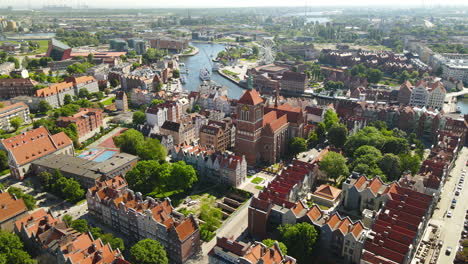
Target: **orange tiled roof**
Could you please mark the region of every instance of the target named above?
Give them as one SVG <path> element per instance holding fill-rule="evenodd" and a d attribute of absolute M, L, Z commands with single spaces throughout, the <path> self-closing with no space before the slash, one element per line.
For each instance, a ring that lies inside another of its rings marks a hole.
<path fill-rule="evenodd" d="M 241 98 L 240 98 L 238 102 L 239 104 L 256 105 L 263 103 L 263 100 L 258 92 L 254 89 L 250 90 L 245 91 Z"/>
<path fill-rule="evenodd" d="M 307 213 L 307 216 L 314 222 L 320 219 L 323 215 L 322 211 L 320 209 L 317 205 L 314 205 L 312 208 L 311 207 Z"/>
<path fill-rule="evenodd" d="M 355 223 L 351 229 L 351 233 L 353 234 L 356 239 L 364 229 L 364 227 L 362 223 L 360 222 L 362 221 L 357 221 L 359 222 Z"/>
<path fill-rule="evenodd" d="M 47 224 L 51 226 L 55 226 L 59 221 L 59 219 L 53 217 L 50 213 L 47 212 L 42 208 L 33 213 L 18 220 L 15 223 L 17 230 L 21 230 L 24 224 L 25 230 L 30 237 L 33 234 L 38 234 L 38 230 L 42 225 Z"/>
<path fill-rule="evenodd" d="M 27 211 L 27 209 L 23 199 L 15 199 L 10 193 L 6 192 L 0 192 L 0 223 L 6 221 L 15 216 L 22 213 Z"/>
<path fill-rule="evenodd" d="M 294 215 L 298 216 L 305 208 L 302 202 L 300 201 L 298 201 L 292 209 L 292 210 L 294 214 Z"/>
<path fill-rule="evenodd" d="M 314 193 L 314 194 L 325 198 L 330 200 L 334 200 L 338 198 L 341 193 L 341 190 L 332 186 L 324 184 L 320 186 L 319 186 L 315 192 Z"/>
<path fill-rule="evenodd" d="M 384 184 L 379 177 L 374 177 L 371 181 L 369 185 L 369 187 L 372 192 L 372 193 L 377 194 L 379 190 L 382 186 Z"/>
<path fill-rule="evenodd" d="M 188 218 L 183 221 L 185 222 L 183 222 L 177 226 L 176 227 L 175 229 L 178 235 L 180 241 L 183 241 L 188 237 L 195 232 L 197 228 L 194 220 L 192 217 L 188 217 Z"/>
<path fill-rule="evenodd" d="M 45 97 L 58 94 L 59 93 L 67 89 L 73 88 L 73 83 L 69 82 L 61 82 L 42 89 L 37 90 L 35 94 L 36 97 Z"/>
<path fill-rule="evenodd" d="M 340 217 L 336 214 L 334 214 L 328 219 L 329 220 L 325 223 L 329 225 L 332 230 L 334 230 L 338 223 L 342 222 L 341 221 Z"/>
<path fill-rule="evenodd" d="M 11 152 L 17 164 L 21 165 L 25 164 L 52 153 L 60 149 L 73 144 L 70 138 L 63 132 L 51 136 L 45 127 L 40 127 L 33 130 L 25 132 L 15 136 L 1 140 L 7 151 Z"/>
<path fill-rule="evenodd" d="M 282 255 L 279 249 L 277 249 L 274 245 L 270 248 L 266 248 L 266 246 L 262 244 L 259 243 L 253 247 L 249 253 L 244 256 L 244 258 L 248 260 L 252 263 L 255 264 L 259 263 L 266 264 L 270 264 L 281 263 L 283 259 Z"/>

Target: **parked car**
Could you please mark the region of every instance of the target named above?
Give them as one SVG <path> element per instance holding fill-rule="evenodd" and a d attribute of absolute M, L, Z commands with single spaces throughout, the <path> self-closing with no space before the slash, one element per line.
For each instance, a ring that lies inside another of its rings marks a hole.
<path fill-rule="evenodd" d="M 447 214 L 446 214 L 448 218 L 451 218 L 452 216 L 452 211 L 448 210 L 450 211 L 447 211 Z"/>
<path fill-rule="evenodd" d="M 451 209 L 455 209 L 456 205 L 456 203 L 452 203 L 450 207 Z"/>
<path fill-rule="evenodd" d="M 448 257 L 450 255 L 452 251 L 452 247 L 449 246 L 449 248 L 448 246 L 445 252 L 445 253 Z"/>
<path fill-rule="evenodd" d="M 456 196 L 459 196 L 460 195 L 460 191 L 457 190 L 455 193 Z"/>

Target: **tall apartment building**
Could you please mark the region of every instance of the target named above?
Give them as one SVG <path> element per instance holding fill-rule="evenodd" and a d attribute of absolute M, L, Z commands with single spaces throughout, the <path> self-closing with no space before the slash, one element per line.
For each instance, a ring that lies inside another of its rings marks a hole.
<path fill-rule="evenodd" d="M 66 127 L 71 124 L 77 125 L 79 141 L 86 137 L 99 130 L 103 125 L 103 120 L 102 116 L 103 112 L 101 109 L 85 108 L 81 108 L 79 112 L 71 116 L 67 117 L 59 117 L 57 120 L 57 125 L 61 127 Z"/>
<path fill-rule="evenodd" d="M 410 106 L 425 107 L 429 107 L 433 108 L 442 109 L 445 101 L 446 91 L 442 83 L 440 82 L 429 83 L 421 79 L 414 87 L 408 88 L 409 82 L 405 84 L 400 87 L 400 91 L 402 91 L 407 94 L 409 89 L 411 92 L 411 96 L 409 102 Z M 399 99 L 400 98 L 404 97 L 402 96 L 399 95 Z M 400 101 L 401 103 L 406 101 Z"/>
<path fill-rule="evenodd" d="M 73 77 L 69 78 L 64 82 L 58 83 L 42 89 L 36 91 L 32 101 L 32 105 L 29 106 L 32 108 L 37 109 L 39 102 L 43 100 L 49 103 L 54 108 L 62 106 L 64 103 L 64 99 L 65 95 L 78 96 L 79 90 L 83 89 L 87 89 L 89 93 L 94 93 L 99 91 L 98 82 L 94 77 L 90 76 L 84 76 L 80 77 Z"/>
<path fill-rule="evenodd" d="M 151 198 L 143 199 L 141 193 L 135 193 L 131 190 L 127 188 L 127 182 L 120 176 L 101 182 L 89 189 L 86 195 L 87 199 L 89 212 L 100 221 L 123 233 L 131 240 L 136 241 L 147 238 L 157 240 L 164 246 L 171 263 L 182 264 L 200 251 L 200 234 L 198 224 L 191 213 L 187 218 L 174 210 L 169 199 L 161 201 L 157 201 Z"/>
<path fill-rule="evenodd" d="M 22 180 L 29 171 L 32 162 L 42 157 L 59 153 L 62 154 L 74 156 L 74 149 L 72 140 L 63 132 L 53 135 L 52 136 L 45 127 L 40 127 L 33 130 L 25 132 L 15 136 L 1 140 L 1 148 L 7 152 L 8 156 L 11 175 L 16 178 Z"/>
<path fill-rule="evenodd" d="M 0 79 L 0 98 L 4 99 L 8 99 L 19 96 L 32 96 L 34 93 L 34 86 L 38 84 L 37 82 L 31 79 Z"/>
<path fill-rule="evenodd" d="M 190 122 L 188 123 L 175 122 L 167 120 L 163 124 L 160 128 L 160 133 L 164 135 L 171 135 L 173 138 L 174 144 L 177 145 L 185 143 L 189 144 L 193 142 L 197 139 L 196 136 L 196 126 Z"/>
<path fill-rule="evenodd" d="M 226 184 L 237 187 L 245 181 L 247 174 L 247 163 L 244 156 L 237 156 L 229 154 L 225 152 L 221 153 L 215 153 L 213 150 L 198 146 L 186 145 L 181 145 L 179 146 L 173 146 L 171 153 L 172 159 L 178 161 L 182 160 L 195 167 L 198 172 L 198 174 L 206 180 L 219 183 Z"/>
<path fill-rule="evenodd" d="M 173 50 L 179 52 L 189 47 L 189 40 L 187 39 L 174 39 L 163 37 L 159 37 L 161 38 L 150 39 L 149 42 L 151 47 L 153 48 L 169 50 Z"/>
<path fill-rule="evenodd" d="M 234 142 L 232 142 L 232 135 L 235 134 L 235 128 L 233 125 L 226 122 L 217 121 L 213 120 L 209 120 L 207 125 L 203 125 L 200 129 L 200 133 L 199 134 L 200 140 L 199 144 L 202 146 L 208 147 L 218 151 L 222 152 L 234 146 Z"/>
<path fill-rule="evenodd" d="M 30 123 L 31 121 L 29 109 L 27 105 L 21 102 L 0 108 L 0 129 L 7 130 L 7 131 L 11 129 L 11 119 L 18 117 L 22 119 L 24 124 L 25 123 Z"/>
<path fill-rule="evenodd" d="M 295 72 L 289 71 L 287 71 L 283 73 L 282 78 L 280 81 L 281 92 L 287 94 L 303 94 L 308 84 L 308 79 L 306 74 L 302 73 Z"/>

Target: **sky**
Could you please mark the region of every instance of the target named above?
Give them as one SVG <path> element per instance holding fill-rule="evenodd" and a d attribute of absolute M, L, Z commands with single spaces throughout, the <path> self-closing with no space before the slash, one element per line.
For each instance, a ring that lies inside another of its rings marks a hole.
<path fill-rule="evenodd" d="M 0 0 L 0 7 L 11 6 L 18 8 L 25 8 L 29 6 L 34 7 L 40 7 L 44 5 L 64 5 L 73 6 L 86 4 L 90 7 L 125 8 L 139 8 L 144 7 L 151 8 L 178 7 L 182 8 L 193 7 L 241 7 L 264 6 L 305 6 L 306 2 L 308 6 L 359 6 L 382 5 L 389 5 L 395 7 L 412 5 L 413 6 L 454 5 L 468 5 L 468 0 L 325 0 L 258 0 L 135 0 L 131 1 L 127 0 Z"/>

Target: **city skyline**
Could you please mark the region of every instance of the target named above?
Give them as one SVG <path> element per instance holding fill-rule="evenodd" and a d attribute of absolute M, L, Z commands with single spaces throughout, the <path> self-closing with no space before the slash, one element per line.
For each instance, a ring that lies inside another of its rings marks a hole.
<path fill-rule="evenodd" d="M 274 7 L 279 6 L 300 7 L 306 5 L 312 7 L 351 6 L 366 6 L 370 7 L 375 6 L 381 6 L 404 7 L 408 6 L 423 7 L 431 7 L 440 5 L 444 6 L 467 5 L 467 2 L 463 0 L 453 0 L 449 2 L 440 0 L 413 0 L 407 1 L 403 0 L 385 1 L 358 0 L 352 2 L 340 0 L 333 0 L 318 3 L 310 0 L 292 0 L 287 2 L 278 0 L 258 0 L 254 1 L 244 0 L 239 0 L 234 3 L 230 1 L 200 0 L 196 4 L 191 0 L 177 0 L 169 2 L 158 0 L 154 1 L 148 0 L 138 0 L 130 4 L 126 1 L 98 0 L 94 1 L 84 0 L 73 0 L 69 1 L 59 0 L 44 0 L 40 1 L 22 0 L 0 0 L 0 6 L 11 6 L 15 8 L 39 8 L 45 6 L 65 6 L 78 7 L 87 6 L 91 8 L 182 8 L 215 8 L 238 7 Z"/>

